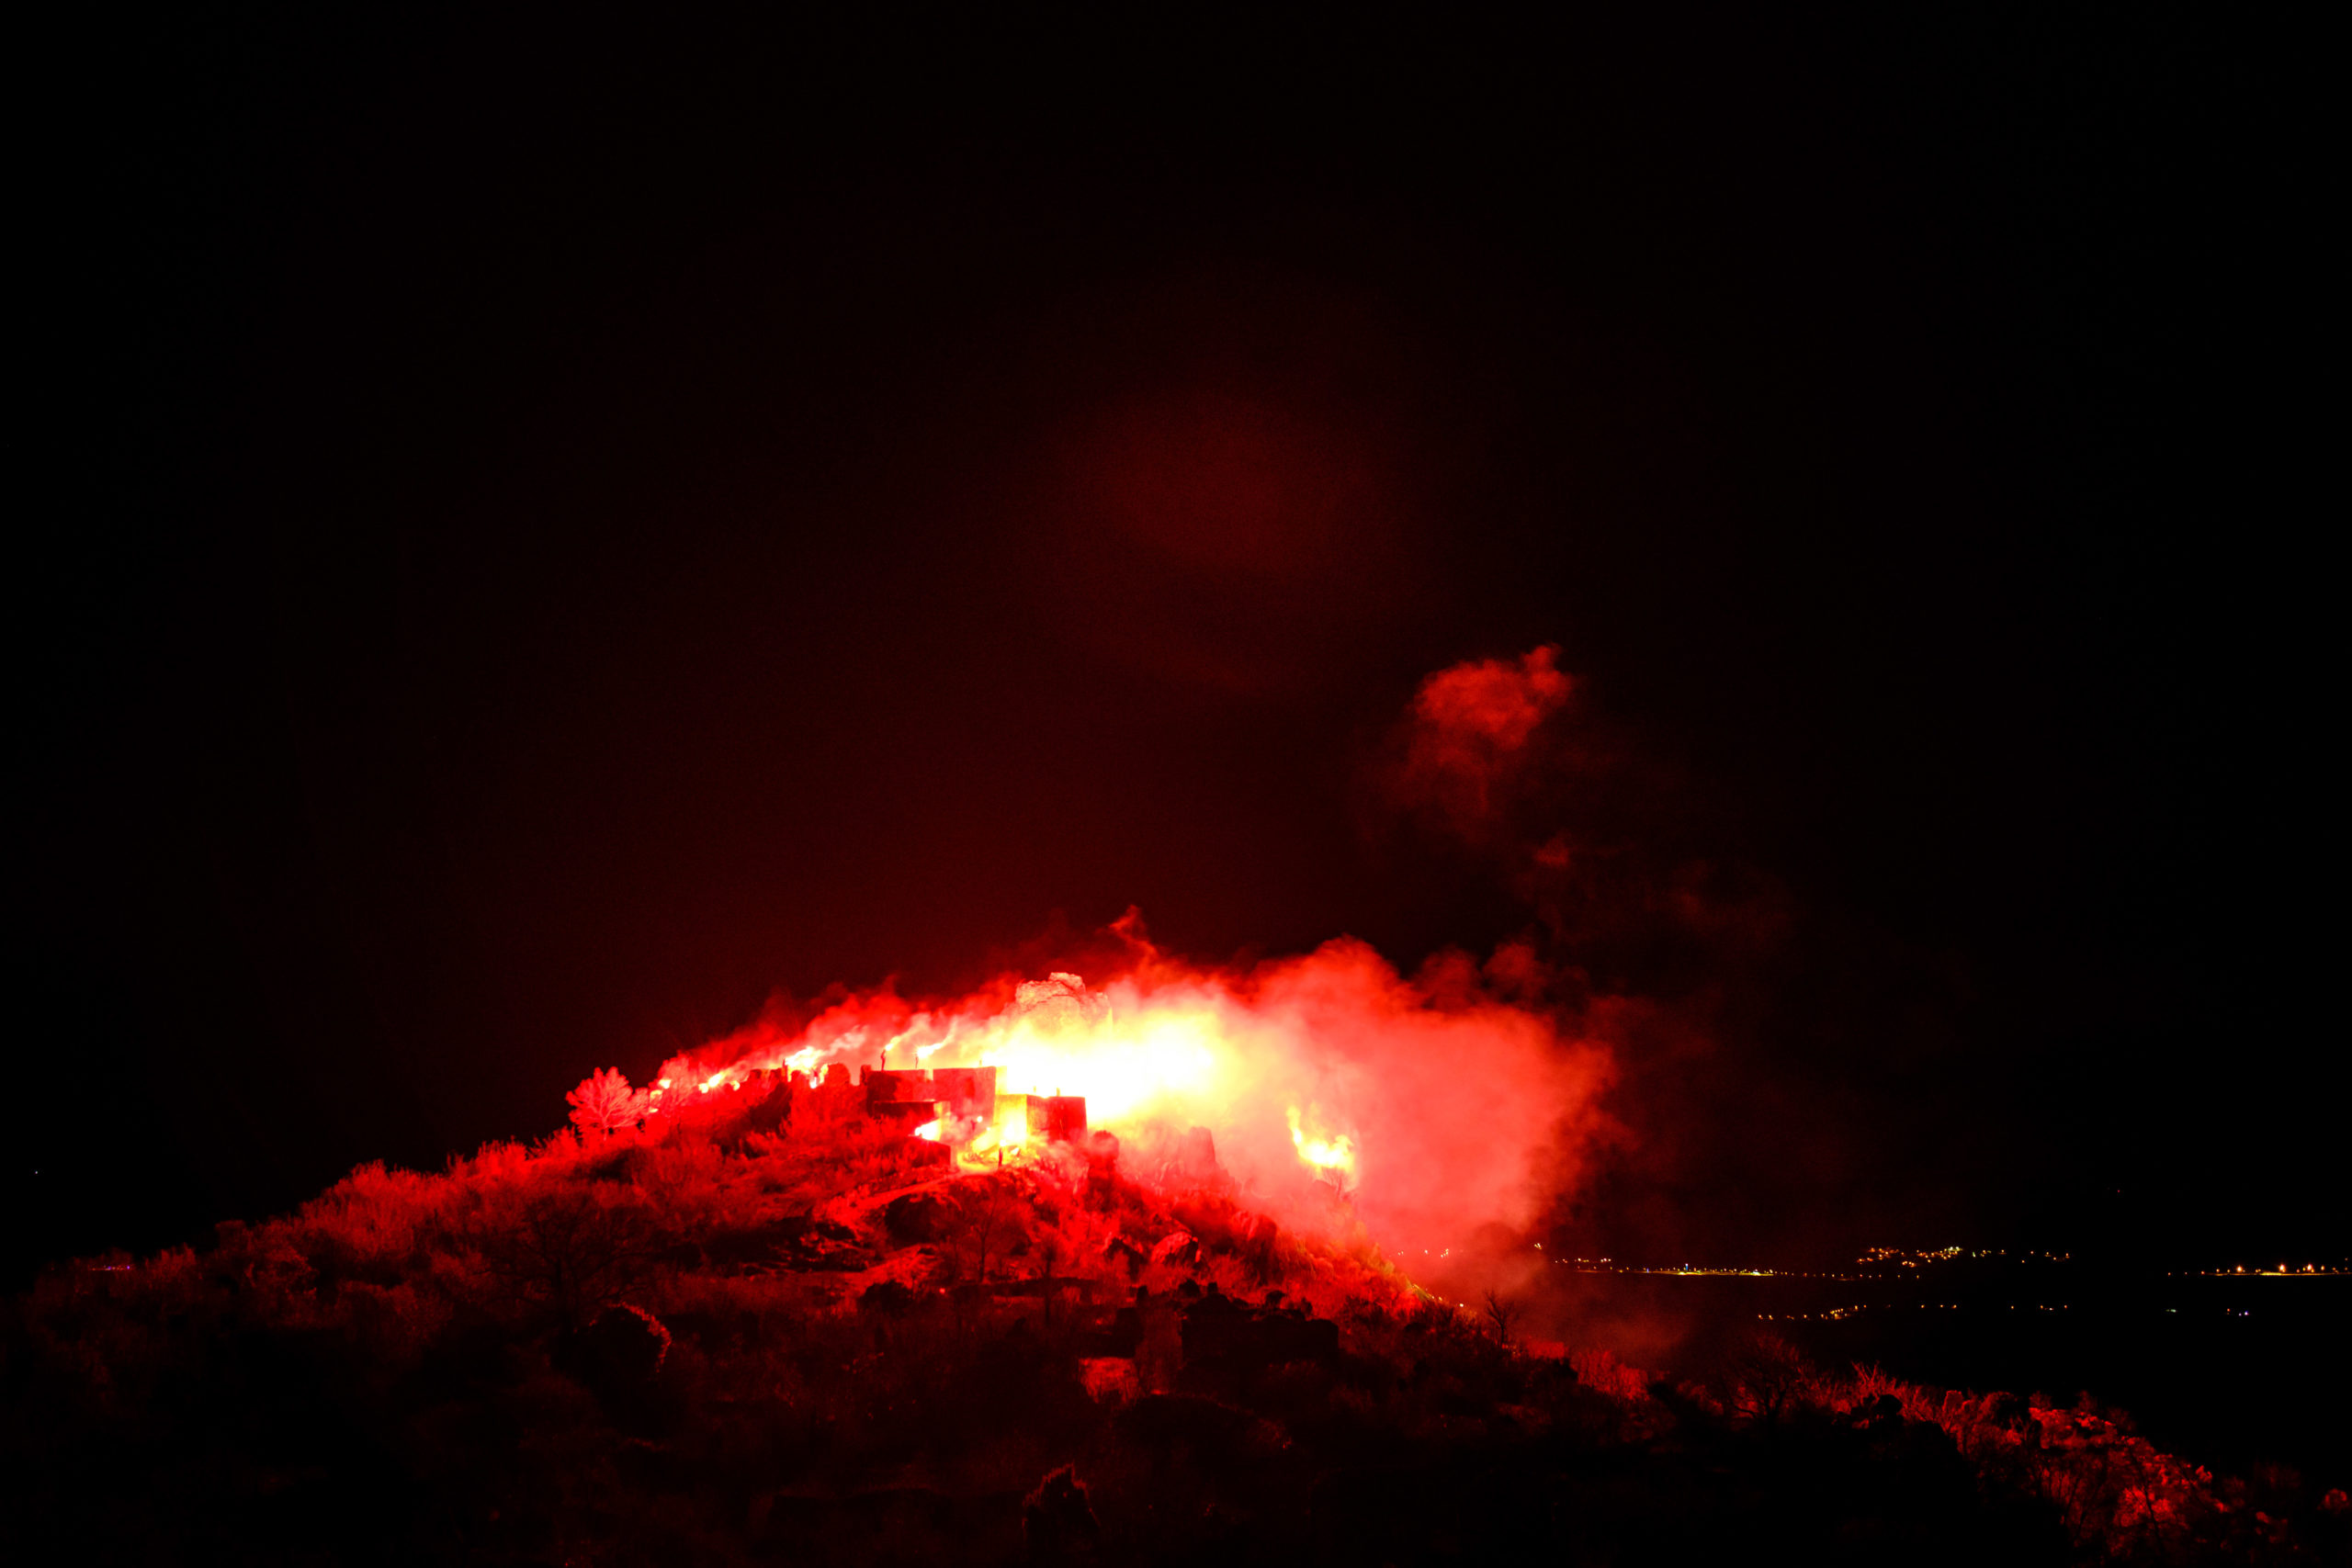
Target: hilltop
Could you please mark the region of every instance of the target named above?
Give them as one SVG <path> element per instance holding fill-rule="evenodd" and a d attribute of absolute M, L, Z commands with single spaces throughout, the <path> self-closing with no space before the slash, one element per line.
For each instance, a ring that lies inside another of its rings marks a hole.
<path fill-rule="evenodd" d="M 2285 1517 L 2150 1450 L 2109 1412 L 2059 1410 L 1814 1370 L 1780 1341 L 1755 1336 L 1703 1376 L 1668 1381 L 1562 1347 L 1514 1344 L 1508 1302 L 1465 1308 L 1419 1290 L 1349 1224 L 1343 1198 L 1316 1234 L 1277 1224 L 1246 1202 L 1201 1134 L 1145 1163 L 1102 1134 L 988 1163 L 809 1098 L 786 1113 L 738 1096 L 723 1114 L 488 1148 L 432 1175 L 366 1166 L 290 1216 L 221 1226 L 214 1246 L 54 1269 L 10 1313 L 1 1371 L 11 1538 L 56 1561 L 298 1562 L 1453 1562 L 1533 1543 L 1578 1562 L 1684 1562 L 1771 1545 L 1834 1562 L 2245 1558 L 2341 1545 L 2341 1509 Z"/>

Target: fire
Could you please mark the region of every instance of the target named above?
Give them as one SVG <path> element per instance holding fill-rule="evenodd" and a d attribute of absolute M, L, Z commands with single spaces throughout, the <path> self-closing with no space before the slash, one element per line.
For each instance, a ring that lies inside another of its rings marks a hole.
<path fill-rule="evenodd" d="M 1001 1088 L 1011 1092 L 1059 1094 L 1066 1086 L 1087 1098 L 1091 1117 L 1106 1123 L 1129 1120 L 1155 1105 L 1173 1100 L 1193 1100 L 1213 1090 L 1226 1064 L 1219 1060 L 1224 1042 L 1216 1018 L 1204 1010 L 1148 1011 L 1126 1028 L 1111 1019 L 1077 1030 L 1041 1030 L 1024 1018 L 965 1055 L 971 1064 L 997 1066 Z"/>
<path fill-rule="evenodd" d="M 1016 1151 L 1028 1142 L 1029 1132 L 1024 1100 L 1021 1105 L 1009 1109 L 1000 1117 L 994 1135 L 996 1146 Z"/>
<path fill-rule="evenodd" d="M 1344 1134 L 1329 1140 L 1309 1134 L 1303 1127 L 1299 1109 L 1294 1105 L 1287 1110 L 1287 1119 L 1291 1138 L 1301 1160 L 1319 1170 L 1334 1173 L 1343 1178 L 1352 1174 L 1355 1163 L 1352 1139 Z"/>
<path fill-rule="evenodd" d="M 1564 1032 L 1555 1018 L 1492 995 L 1470 959 L 1451 954 L 1408 981 L 1362 943 L 1341 939 L 1310 954 L 1234 971 L 1173 961 L 1125 931 L 1126 963 L 1095 981 L 1068 971 L 1034 979 L 1009 975 L 965 998 L 914 1008 L 887 987 L 851 996 L 804 1024 L 755 1026 L 663 1065 L 662 1076 L 682 1086 L 651 1101 L 656 1113 L 685 1112 L 700 1097 L 743 1086 L 754 1072 L 780 1070 L 847 1089 L 855 1075 L 889 1067 L 884 1097 L 939 1108 L 912 1131 L 978 1158 L 1035 1157 L 1074 1127 L 1112 1135 L 1135 1169 L 1162 1168 L 1185 1146 L 1213 1147 L 1216 1163 L 1261 1206 L 1289 1224 L 1361 1225 L 1385 1247 L 1444 1246 L 1487 1220 L 1520 1224 L 1567 1177 L 1608 1059 L 1601 1046 Z M 993 1112 L 981 1112 L 968 1079 L 946 1069 L 994 1068 Z M 1498 954 L 1496 973 L 1518 974 L 1524 953 Z"/>

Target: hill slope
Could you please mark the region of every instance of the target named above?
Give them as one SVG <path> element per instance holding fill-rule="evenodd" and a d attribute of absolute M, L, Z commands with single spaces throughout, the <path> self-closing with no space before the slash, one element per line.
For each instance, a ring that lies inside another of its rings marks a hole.
<path fill-rule="evenodd" d="M 1442 1562 L 1488 1556 L 1527 1542 L 1582 1562 L 1679 1562 L 1772 1544 L 1832 1562 L 2065 1562 L 2084 1552 L 2174 1556 L 2296 1550 L 2288 1534 L 2099 1417 L 1819 1374 L 1766 1338 L 1704 1379 L 1669 1386 L 1598 1357 L 1529 1354 L 1473 1314 L 1417 1291 L 1333 1210 L 1329 1240 L 1284 1230 L 1245 1206 L 1204 1147 L 1147 1172 L 1125 1168 L 1114 1140 L 1057 1145 L 995 1169 L 877 1123 L 807 1108 L 763 1131 L 753 1114 L 485 1151 L 435 1176 L 364 1167 L 291 1217 L 222 1227 L 215 1247 L 53 1269 L 9 1317 L 4 1366 L 10 1535 L 52 1561 L 301 1562 Z M 2306 1516 L 2304 1536 L 2322 1545 L 2341 1512 Z"/>

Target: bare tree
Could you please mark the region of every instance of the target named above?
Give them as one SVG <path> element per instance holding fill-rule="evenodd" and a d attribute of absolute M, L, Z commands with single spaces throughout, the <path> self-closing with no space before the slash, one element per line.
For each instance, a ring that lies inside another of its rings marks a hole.
<path fill-rule="evenodd" d="M 1759 1330 L 1744 1334 L 1727 1354 L 1723 1370 L 1728 1394 L 1725 1403 L 1735 1414 L 1757 1425 L 1769 1427 L 1779 1425 L 1803 1398 L 1813 1374 L 1801 1354 L 1781 1337 Z"/>
<path fill-rule="evenodd" d="M 478 1216 L 469 1229 L 486 1269 L 518 1303 L 544 1304 L 573 1326 L 584 1325 L 597 1309 L 616 1300 L 643 1278 L 658 1255 L 659 1238 L 650 1217 L 634 1196 L 599 1185 L 588 1188 L 563 1188 L 535 1193 L 504 1212 Z"/>
<path fill-rule="evenodd" d="M 1522 1309 L 1521 1304 L 1506 1301 L 1490 1286 L 1484 1293 L 1484 1314 L 1492 1327 L 1498 1344 L 1511 1344 L 1513 1325 L 1521 1318 Z"/>
<path fill-rule="evenodd" d="M 973 1250 L 976 1280 L 983 1286 L 988 1281 L 991 1244 L 1001 1220 L 1006 1217 L 1008 1189 L 1005 1181 L 983 1179 L 987 1194 L 985 1204 L 976 1213 L 967 1211 L 967 1218 L 963 1229 L 963 1239 L 968 1241 Z"/>

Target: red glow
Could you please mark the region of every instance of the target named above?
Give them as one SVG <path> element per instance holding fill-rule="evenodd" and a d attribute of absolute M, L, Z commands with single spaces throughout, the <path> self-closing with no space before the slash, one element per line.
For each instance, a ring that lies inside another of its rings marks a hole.
<path fill-rule="evenodd" d="M 1409 713 L 1408 747 L 1398 787 L 1408 804 L 1434 806 L 1451 817 L 1458 829 L 1469 830 L 1488 818 L 1499 785 L 1517 770 L 1538 727 L 1569 700 L 1575 682 L 1555 666 L 1557 649 L 1544 645 L 1517 660 L 1463 662 L 1428 676 L 1418 691 Z"/>
<path fill-rule="evenodd" d="M 1523 746 L 1539 722 L 1568 698 L 1572 678 L 1555 668 L 1557 649 L 1547 645 L 1532 650 L 1515 665 L 1498 660 L 1466 662 L 1432 674 L 1423 682 L 1414 701 L 1414 715 L 1424 726 L 1424 744 L 1434 750 L 1484 748 L 1498 752 L 1513 751 Z"/>
<path fill-rule="evenodd" d="M 1090 979 L 1066 971 L 1034 979 L 1010 974 L 964 998 L 918 1008 L 886 989 L 853 996 L 796 1031 L 759 1025 L 666 1063 L 661 1075 L 699 1095 L 723 1093 L 759 1068 L 821 1075 L 830 1065 L 901 1069 L 994 1066 L 1001 1096 L 1083 1095 L 1088 1127 L 1119 1138 L 1126 1168 L 1142 1173 L 1169 1165 L 1193 1128 L 1207 1129 L 1220 1163 L 1251 1201 L 1293 1226 L 1328 1233 L 1357 1224 L 1389 1251 L 1452 1244 L 1486 1221 L 1521 1225 L 1572 1176 L 1589 1107 L 1608 1071 L 1600 1045 L 1564 1035 L 1551 1017 L 1500 998 L 1459 955 L 1409 981 L 1362 942 L 1341 938 L 1309 954 L 1233 970 L 1188 965 L 1132 937 L 1123 969 Z M 1041 1145 L 1019 1101 L 992 1125 L 918 1130 L 965 1145 L 968 1156 L 1035 1156 Z"/>

